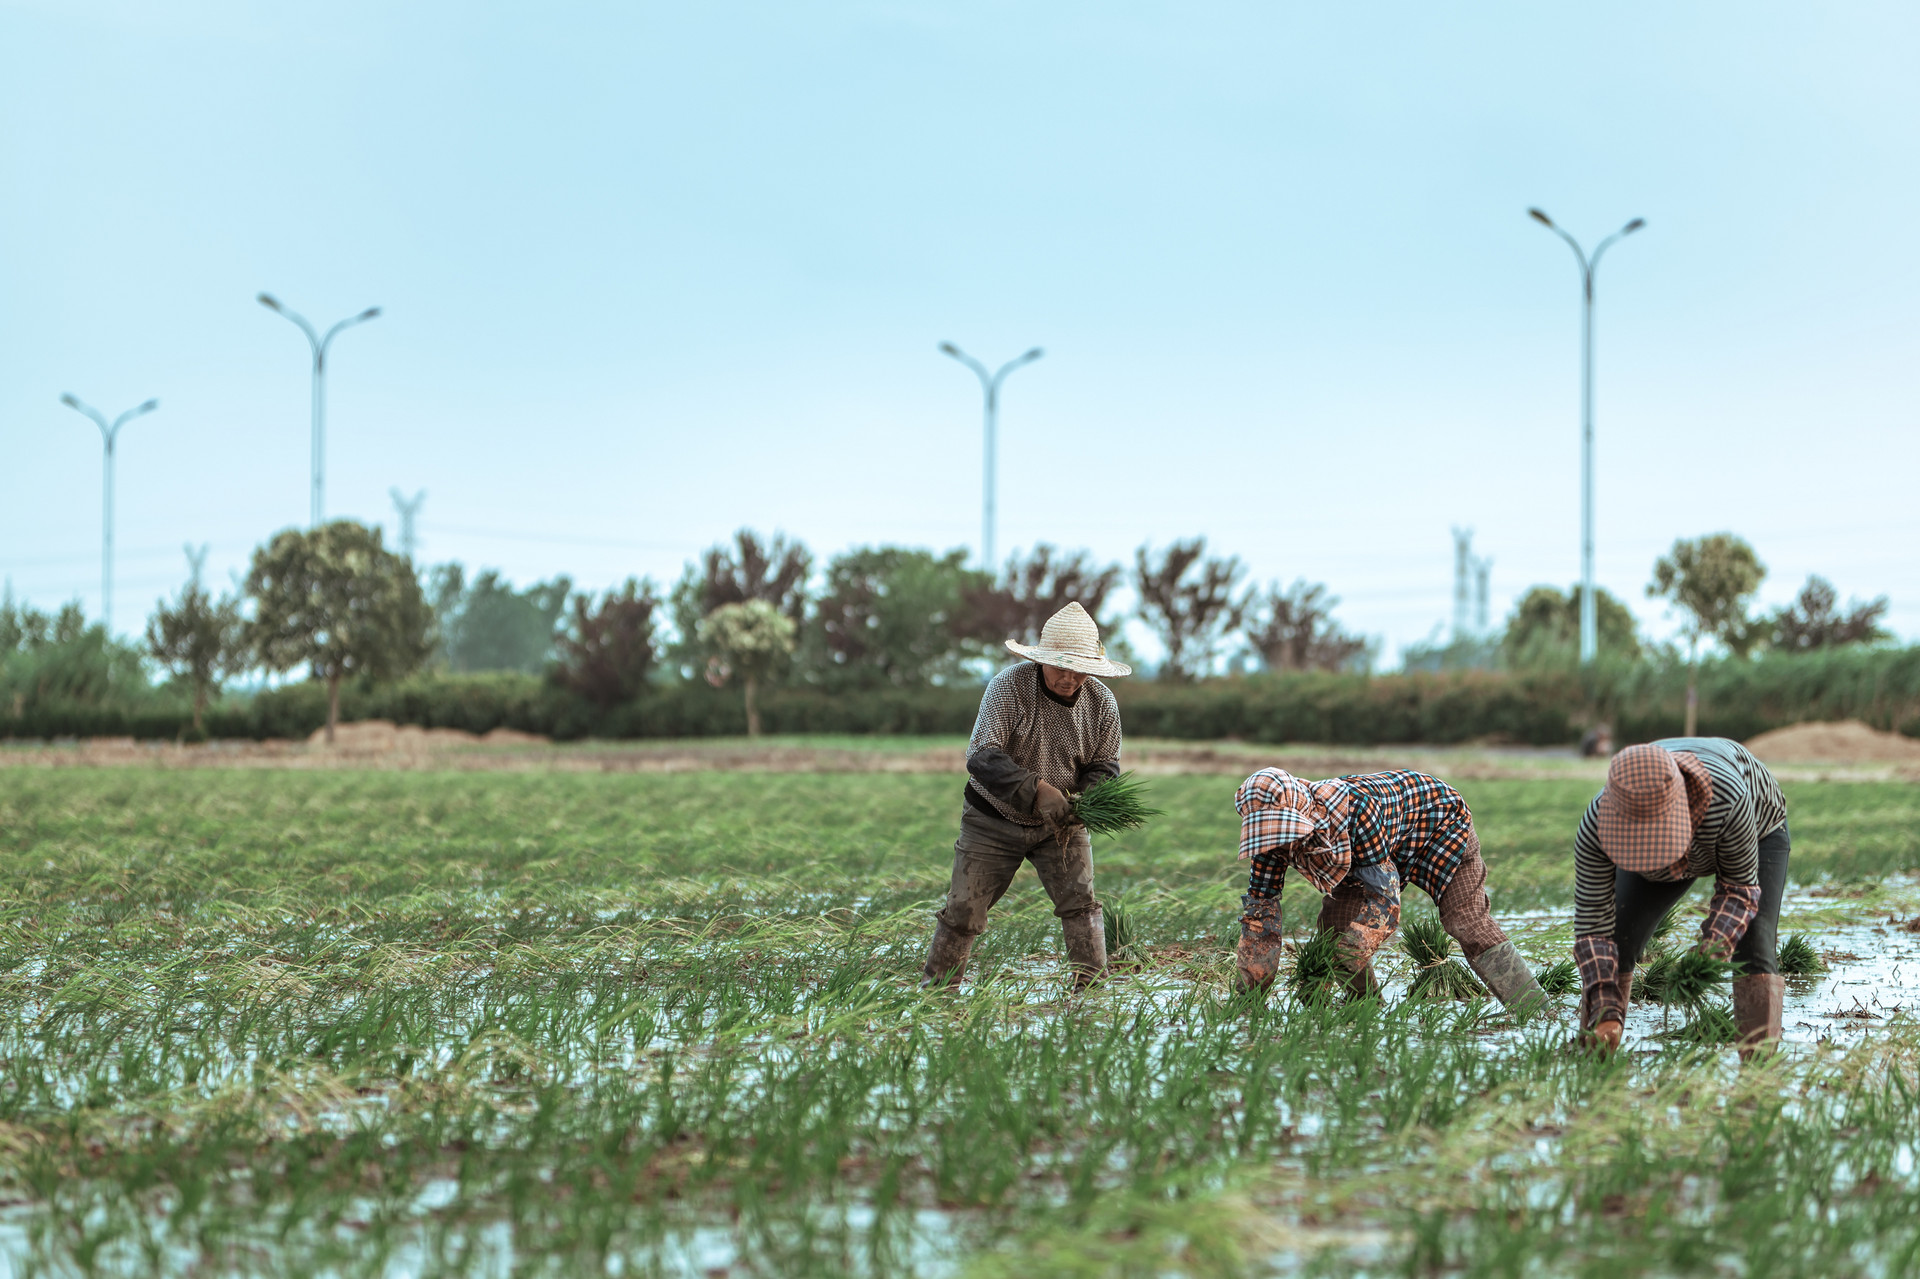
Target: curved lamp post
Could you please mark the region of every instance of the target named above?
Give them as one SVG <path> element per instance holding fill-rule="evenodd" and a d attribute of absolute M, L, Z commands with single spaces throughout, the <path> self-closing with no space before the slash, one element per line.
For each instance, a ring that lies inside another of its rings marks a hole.
<path fill-rule="evenodd" d="M 1644 227 L 1645 219 L 1636 217 L 1600 242 L 1589 257 L 1576 240 L 1539 208 L 1529 208 L 1529 215 L 1564 240 L 1572 250 L 1580 267 L 1583 290 L 1582 332 L 1582 484 L 1581 551 L 1582 595 L 1580 609 L 1580 659 L 1583 664 L 1592 662 L 1597 652 L 1597 611 L 1594 578 L 1593 470 L 1593 330 L 1594 278 L 1601 256 L 1614 242 Z"/>
<path fill-rule="evenodd" d="M 1042 357 L 1044 351 L 1036 346 L 990 373 L 986 366 L 950 342 L 942 342 L 938 349 L 975 371 L 981 383 L 984 397 L 983 518 L 981 546 L 982 567 L 990 574 L 995 572 L 996 470 L 996 442 L 998 397 L 1001 384 L 1012 371 Z"/>
<path fill-rule="evenodd" d="M 323 521 L 324 497 L 324 380 L 326 353 L 334 337 L 343 330 L 380 316 L 381 308 L 376 306 L 336 323 L 322 335 L 301 315 L 287 308 L 273 296 L 263 292 L 256 299 L 263 305 L 296 324 L 309 340 L 313 357 L 312 390 L 312 468 L 310 525 L 317 528 Z"/>
<path fill-rule="evenodd" d="M 102 623 L 108 635 L 112 635 L 112 590 L 115 445 L 119 431 L 131 419 L 156 410 L 159 406 L 158 399 L 151 399 L 122 413 L 109 424 L 105 415 L 70 394 L 61 395 L 61 403 L 87 417 L 99 427 L 103 441 L 103 531 L 102 554 Z"/>

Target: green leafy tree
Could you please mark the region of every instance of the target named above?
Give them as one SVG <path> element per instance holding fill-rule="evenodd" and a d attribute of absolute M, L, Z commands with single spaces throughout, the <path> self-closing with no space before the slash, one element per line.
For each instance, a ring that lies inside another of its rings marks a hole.
<path fill-rule="evenodd" d="M 792 618 L 765 600 L 749 600 L 743 603 L 723 605 L 706 616 L 700 626 L 701 638 L 715 656 L 715 662 L 709 666 L 709 678 L 718 685 L 737 672 L 742 677 L 749 737 L 757 737 L 762 732 L 756 697 L 761 683 L 794 651 L 797 628 Z"/>
<path fill-rule="evenodd" d="M 417 670 L 432 654 L 431 611 L 409 561 L 383 547 L 380 530 L 342 519 L 309 531 L 287 529 L 255 551 L 244 589 L 254 602 L 255 614 L 246 634 L 262 666 L 281 672 L 306 663 L 314 679 L 325 681 L 328 690 L 327 743 L 332 744 L 338 719 L 340 684 L 347 676 L 393 680 Z"/>
<path fill-rule="evenodd" d="M 1135 586 L 1138 597 L 1137 614 L 1157 635 L 1167 652 L 1160 674 L 1162 679 L 1187 680 L 1208 673 L 1225 636 L 1242 625 L 1250 597 L 1235 592 L 1244 570 L 1238 558 L 1212 559 L 1205 557 L 1205 538 L 1173 543 L 1156 563 L 1150 559 L 1146 545 L 1136 551 Z"/>
<path fill-rule="evenodd" d="M 987 575 L 965 567 L 967 553 L 960 549 L 938 556 L 923 550 L 894 547 L 859 548 L 836 557 L 829 566 L 805 636 L 806 659 L 802 666 L 812 677 L 831 686 L 921 686 L 966 678 L 965 660 L 980 653 L 980 644 L 965 634 L 968 592 L 988 582 Z"/>
<path fill-rule="evenodd" d="M 1501 656 L 1508 666 L 1521 667 L 1576 660 L 1578 654 L 1580 615 L 1583 587 L 1577 583 L 1565 592 L 1543 584 L 1529 589 L 1509 618 L 1500 641 Z M 1635 660 L 1642 652 L 1635 618 L 1625 604 L 1602 587 L 1595 594 L 1597 645 L 1599 654 Z"/>
<path fill-rule="evenodd" d="M 747 528 L 737 531 L 733 546 L 717 545 L 706 551 L 697 565 L 689 565 L 671 592 L 673 620 L 679 639 L 672 651 L 672 659 L 683 666 L 699 666 L 713 654 L 701 641 L 701 621 L 719 607 L 756 600 L 767 602 L 798 626 L 804 623 L 812 558 L 805 546 L 778 533 L 767 539 Z"/>
<path fill-rule="evenodd" d="M 1891 637 L 1882 624 L 1891 604 L 1885 595 L 1864 603 L 1855 598 L 1844 612 L 1839 608 L 1837 590 L 1825 578 L 1811 575 L 1794 603 L 1778 611 L 1772 619 L 1771 642 L 1775 648 L 1795 652 L 1854 644 L 1876 643 Z"/>
<path fill-rule="evenodd" d="M 494 570 L 483 570 L 469 583 L 460 564 L 446 564 L 434 569 L 432 591 L 441 653 L 449 669 L 460 673 L 507 670 L 540 674 L 554 658 L 557 634 L 573 584 L 565 575 L 517 591 Z"/>
<path fill-rule="evenodd" d="M 652 583 L 629 578 L 621 589 L 607 592 L 596 605 L 585 592 L 574 596 L 572 624 L 558 641 L 559 659 L 554 669 L 554 680 L 604 709 L 635 699 L 645 687 L 655 661 L 654 619 L 659 605 Z"/>
<path fill-rule="evenodd" d="M 89 625 L 78 603 L 70 603 L 51 616 L 13 599 L 10 589 L 0 597 L 0 701 L 9 717 L 17 720 L 39 708 L 61 705 L 95 707 L 137 699 L 150 689 L 140 651 L 111 638 L 100 624 Z"/>
<path fill-rule="evenodd" d="M 192 693 L 192 733 L 197 740 L 204 735 L 203 716 L 209 697 L 218 696 L 223 679 L 245 671 L 252 663 L 239 602 L 229 594 L 214 600 L 202 583 L 201 560 L 188 550 L 192 573 L 173 604 L 160 599 L 146 629 L 147 644 L 154 658 L 174 677 L 187 683 Z"/>
<path fill-rule="evenodd" d="M 1697 670 L 1700 641 L 1718 641 L 1742 657 L 1762 635 L 1762 629 L 1749 620 L 1747 609 L 1767 571 L 1748 542 L 1730 533 L 1718 533 L 1695 539 L 1678 539 L 1668 554 L 1656 561 L 1647 595 L 1666 599 L 1681 613 L 1688 650 L 1688 680 L 1684 734 L 1693 736 L 1697 727 Z"/>

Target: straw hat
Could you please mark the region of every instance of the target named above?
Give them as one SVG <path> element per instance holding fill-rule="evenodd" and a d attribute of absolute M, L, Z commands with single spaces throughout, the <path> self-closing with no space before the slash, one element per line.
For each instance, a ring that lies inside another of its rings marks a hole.
<path fill-rule="evenodd" d="M 1628 746 L 1613 757 L 1598 807 L 1597 822 L 1601 845 L 1609 860 L 1622 869 L 1641 875 L 1666 871 L 1685 858 L 1693 838 L 1694 822 L 1687 789 L 1674 754 L 1657 744 Z"/>
<path fill-rule="evenodd" d="M 1015 654 L 1039 663 L 1096 676 L 1127 676 L 1133 669 L 1128 665 L 1108 660 L 1094 620 L 1078 602 L 1070 602 L 1045 622 L 1038 645 L 1029 647 L 1009 639 L 1005 646 Z"/>

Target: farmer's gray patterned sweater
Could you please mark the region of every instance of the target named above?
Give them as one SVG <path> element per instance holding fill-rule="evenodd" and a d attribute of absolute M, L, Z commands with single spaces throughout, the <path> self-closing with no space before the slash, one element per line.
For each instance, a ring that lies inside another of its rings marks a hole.
<path fill-rule="evenodd" d="M 1040 665 L 1024 661 L 1000 671 L 987 686 L 969 746 L 967 801 L 976 807 L 1025 827 L 1042 825 L 1034 810 L 1038 780 L 1044 780 L 1065 792 L 1082 790 L 1095 782 L 1118 775 L 1121 746 L 1121 721 L 1114 693 L 1097 679 L 1089 678 L 1072 698 L 1063 698 L 1046 688 Z"/>

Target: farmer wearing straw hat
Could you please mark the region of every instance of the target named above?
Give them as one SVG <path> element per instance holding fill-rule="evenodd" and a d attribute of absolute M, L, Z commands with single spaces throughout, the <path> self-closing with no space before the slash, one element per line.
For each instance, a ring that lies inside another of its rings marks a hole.
<path fill-rule="evenodd" d="M 1103 972 L 1107 964 L 1102 909 L 1094 897 L 1089 832 L 1070 817 L 1068 795 L 1120 774 L 1121 722 L 1114 694 L 1097 678 L 1129 675 L 1131 667 L 1107 659 L 1094 621 L 1079 603 L 1069 603 L 1045 623 L 1038 645 L 1030 647 L 1008 640 L 1007 649 L 1026 660 L 1003 669 L 990 681 L 982 700 L 967 755 L 968 780 L 948 897 L 940 912 L 924 971 L 929 986 L 958 986 L 974 939 L 984 930 L 989 909 L 1004 895 L 1023 861 L 1031 861 L 1061 921 L 1076 990 Z"/>
<path fill-rule="evenodd" d="M 1699 878 L 1712 874 L 1716 884 L 1701 929 L 1700 950 L 1736 963 L 1732 1002 L 1743 1056 L 1781 1035 L 1784 982 L 1777 967 L 1777 930 L 1790 850 L 1786 800 L 1770 770 L 1742 746 L 1727 739 L 1691 736 L 1629 747 L 1612 757 L 1605 786 L 1587 808 L 1575 841 L 1576 903 L 1574 955 L 1582 980 L 1581 1030 L 1609 1050 L 1619 1047 L 1635 964 L 1658 923 Z"/>
<path fill-rule="evenodd" d="M 1369 960 L 1399 926 L 1402 882 L 1418 886 L 1435 901 L 1445 932 L 1459 943 L 1471 967 L 1504 1006 L 1529 1012 L 1545 1004 L 1545 996 L 1525 961 L 1490 914 L 1485 867 L 1468 807 L 1459 792 L 1433 776 L 1408 769 L 1307 782 L 1277 768 L 1266 768 L 1246 778 L 1234 800 L 1242 819 L 1241 857 L 1253 861 L 1236 956 L 1239 990 L 1268 988 L 1276 976 L 1281 952 L 1283 875 L 1290 865 L 1324 895 L 1317 926 L 1338 935 L 1336 947 L 1354 995 L 1379 990 Z"/>

